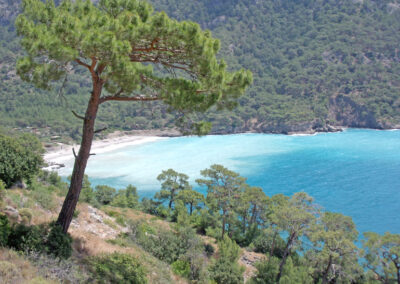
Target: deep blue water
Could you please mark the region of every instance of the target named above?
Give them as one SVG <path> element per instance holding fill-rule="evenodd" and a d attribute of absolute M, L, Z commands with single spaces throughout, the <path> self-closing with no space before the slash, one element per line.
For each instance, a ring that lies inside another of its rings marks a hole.
<path fill-rule="evenodd" d="M 400 233 L 400 131 L 382 131 L 353 129 L 338 133 L 325 133 L 312 136 L 292 136 L 265 134 L 249 134 L 197 137 L 179 137 L 121 149 L 92 157 L 87 170 L 93 184 L 107 184 L 121 189 L 130 183 L 137 187 L 141 196 L 151 196 L 161 187 L 156 178 L 162 170 L 171 168 L 189 175 L 193 184 L 195 179 L 200 176 L 199 171 L 215 163 L 223 165 L 247 178 L 250 185 L 262 187 L 267 195 L 282 193 L 290 196 L 295 192 L 304 191 L 314 197 L 316 202 L 330 211 L 340 212 L 353 218 L 360 232 L 370 231 Z M 68 166 L 60 173 L 67 176 L 71 170 Z M 197 187 L 201 191 L 205 190 Z"/>

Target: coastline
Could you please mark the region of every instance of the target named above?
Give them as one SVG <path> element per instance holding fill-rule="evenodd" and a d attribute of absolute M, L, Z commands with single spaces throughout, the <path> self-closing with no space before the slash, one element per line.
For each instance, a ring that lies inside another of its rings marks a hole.
<path fill-rule="evenodd" d="M 108 135 L 105 139 L 99 140 L 94 140 L 92 145 L 91 152 L 95 154 L 100 154 L 116 150 L 127 146 L 138 145 L 158 141 L 168 138 L 165 136 L 138 135 L 132 134 L 125 134 L 121 132 L 115 132 Z M 57 145 L 47 150 L 43 157 L 44 161 L 49 165 L 43 169 L 48 170 L 56 170 L 65 166 L 64 163 L 73 159 L 73 148 L 77 153 L 80 147 L 78 144 L 70 145 L 61 143 L 57 143 Z"/>
<path fill-rule="evenodd" d="M 91 152 L 95 154 L 100 154 L 108 152 L 128 146 L 145 144 L 173 137 L 178 137 L 182 136 L 177 130 L 171 129 L 173 130 L 147 130 L 121 131 L 116 131 L 109 134 L 103 139 L 94 140 L 92 146 Z M 52 147 L 47 150 L 43 157 L 48 166 L 43 169 L 48 170 L 57 170 L 65 166 L 64 163 L 73 159 L 73 148 L 77 153 L 79 149 L 79 144 L 70 145 L 62 143 L 57 143 L 57 145 Z M 290 136 L 312 136 L 324 133 L 341 132 L 351 128 L 343 126 L 337 126 L 331 131 L 305 131 L 291 132 L 284 134 Z M 248 133 L 261 133 L 256 131 L 246 131 L 248 132 L 224 134 L 213 133 L 208 135 L 224 135 Z M 378 130 L 395 131 L 400 129 L 370 129 L 373 130 Z M 276 133 L 264 133 L 267 134 L 278 134 Z"/>

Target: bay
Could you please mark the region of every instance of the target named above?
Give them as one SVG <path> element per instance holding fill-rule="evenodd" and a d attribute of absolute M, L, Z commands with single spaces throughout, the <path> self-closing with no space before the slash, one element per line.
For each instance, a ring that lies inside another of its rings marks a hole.
<path fill-rule="evenodd" d="M 188 174 L 195 189 L 205 193 L 205 189 L 197 187 L 194 180 L 200 177 L 200 171 L 217 162 L 247 178 L 250 185 L 262 187 L 268 196 L 280 193 L 290 195 L 299 191 L 304 191 L 315 198 L 315 202 L 323 206 L 326 210 L 340 212 L 353 218 L 360 232 L 370 231 L 400 233 L 400 131 L 384 131 L 357 129 L 350 129 L 340 133 L 322 133 L 310 136 L 294 136 L 267 134 L 245 134 L 197 137 L 181 137 L 162 140 L 137 146 L 129 146 L 91 157 L 86 171 L 93 185 L 105 184 L 118 188 L 123 188 L 130 184 L 137 186 L 140 195 L 150 197 L 161 188 L 156 178 L 161 171 L 170 168 Z M 59 173 L 65 177 L 71 173 L 72 161 Z"/>

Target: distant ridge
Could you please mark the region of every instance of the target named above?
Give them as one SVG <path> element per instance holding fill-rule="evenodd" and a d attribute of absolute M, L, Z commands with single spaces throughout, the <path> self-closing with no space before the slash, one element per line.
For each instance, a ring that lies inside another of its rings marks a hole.
<path fill-rule="evenodd" d="M 286 133 L 299 132 L 334 131 L 336 126 L 373 128 L 378 129 L 400 128 L 400 7 L 395 0 L 356 0 L 350 1 L 328 0 L 324 1 L 310 0 L 291 1 L 287 0 L 232 0 L 226 1 L 152 0 L 156 10 L 163 10 L 176 19 L 189 19 L 200 23 L 202 27 L 210 29 L 216 37 L 221 39 L 221 55 L 234 70 L 242 66 L 251 70 L 255 77 L 254 83 L 245 96 L 240 99 L 238 108 L 232 113 L 211 111 L 207 116 L 214 124 L 213 133 L 263 132 Z M 0 119 L 3 125 L 14 127 L 34 126 L 43 129 L 50 126 L 50 132 L 79 138 L 80 123 L 71 115 L 70 110 L 81 111 L 82 94 L 88 94 L 87 84 L 79 74 L 71 74 L 63 93 L 68 103 L 57 97 L 59 87 L 51 92 L 40 91 L 20 81 L 15 73 L 15 62 L 20 52 L 12 23 L 18 11 L 18 1 L 0 0 Z M 173 127 L 174 115 L 168 114 L 163 106 L 156 103 L 146 104 L 110 104 L 100 114 L 99 123 L 113 129 L 133 130 L 138 129 L 159 129 Z"/>

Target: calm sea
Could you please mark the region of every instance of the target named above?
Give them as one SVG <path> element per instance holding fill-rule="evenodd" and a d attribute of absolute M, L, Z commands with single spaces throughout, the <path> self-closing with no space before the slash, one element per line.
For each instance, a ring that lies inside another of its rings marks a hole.
<path fill-rule="evenodd" d="M 370 231 L 400 233 L 400 131 L 381 131 L 352 129 L 339 133 L 323 133 L 311 136 L 291 136 L 267 134 L 247 134 L 198 137 L 185 137 L 173 138 L 136 146 L 121 148 L 115 151 L 91 157 L 87 170 L 93 185 L 106 184 L 120 189 L 131 183 L 137 187 L 141 196 L 152 196 L 161 187 L 156 177 L 163 170 L 171 168 L 189 175 L 193 185 L 199 191 L 205 192 L 195 184 L 194 180 L 200 176 L 200 171 L 215 163 L 221 164 L 247 178 L 250 185 L 262 187 L 267 195 L 281 193 L 289 195 L 299 191 L 304 191 L 314 197 L 316 202 L 330 211 L 340 212 L 353 218 L 360 232 Z M 70 164 L 60 172 L 65 176 L 71 173 Z"/>

